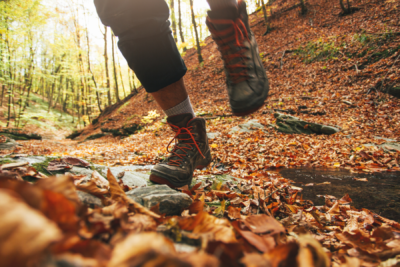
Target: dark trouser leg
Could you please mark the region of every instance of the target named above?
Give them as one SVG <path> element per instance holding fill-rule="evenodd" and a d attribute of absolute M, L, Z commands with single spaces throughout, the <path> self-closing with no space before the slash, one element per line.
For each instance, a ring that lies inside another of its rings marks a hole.
<path fill-rule="evenodd" d="M 164 0 L 94 0 L 98 14 L 104 24 L 111 27 L 115 35 L 119 37 L 119 48 L 126 59 L 130 67 L 135 73 L 148 93 L 156 92 L 161 89 L 178 81 L 183 77 L 187 70 L 174 41 L 171 32 L 168 19 L 169 15 L 169 10 L 167 5 Z"/>

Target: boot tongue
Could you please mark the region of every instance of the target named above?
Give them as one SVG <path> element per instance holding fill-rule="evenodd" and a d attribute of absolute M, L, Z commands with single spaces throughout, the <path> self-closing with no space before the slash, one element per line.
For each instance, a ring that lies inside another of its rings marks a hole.
<path fill-rule="evenodd" d="M 193 115 L 190 113 L 183 113 L 185 114 L 181 114 L 173 116 L 167 118 L 167 122 L 180 128 L 185 127 L 187 127 L 187 125 L 192 118 L 193 120 Z"/>

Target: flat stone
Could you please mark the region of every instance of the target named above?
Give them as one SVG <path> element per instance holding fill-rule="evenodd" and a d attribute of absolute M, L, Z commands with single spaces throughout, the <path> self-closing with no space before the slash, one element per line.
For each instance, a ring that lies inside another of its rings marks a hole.
<path fill-rule="evenodd" d="M 13 143 L 9 142 L 5 142 L 7 143 L 0 143 L 0 150 L 13 150 L 15 149 L 17 145 Z"/>
<path fill-rule="evenodd" d="M 97 207 L 103 207 L 103 205 L 100 199 L 100 198 L 94 196 L 88 193 L 81 191 L 78 190 L 76 191 L 81 202 L 86 205 L 92 208 Z"/>
<path fill-rule="evenodd" d="M 143 168 L 143 166 L 120 166 L 116 167 L 110 167 L 111 172 L 116 178 L 120 172 L 125 172 L 124 176 L 123 176 L 122 180 L 124 184 L 130 187 L 134 187 L 137 186 L 139 187 L 148 185 L 149 175 L 133 171 L 140 168 Z M 107 168 L 105 168 L 102 172 L 101 174 L 105 176 L 107 175 Z"/>
<path fill-rule="evenodd" d="M 396 140 L 382 137 L 374 136 L 374 138 L 380 140 L 384 140 L 388 142 L 396 142 Z"/>
<path fill-rule="evenodd" d="M 363 145 L 367 147 L 371 146 L 375 146 L 379 148 L 380 148 L 386 152 L 393 151 L 400 152 L 400 143 L 391 142 L 389 143 L 385 143 L 380 145 L 374 144 L 365 144 Z"/>
<path fill-rule="evenodd" d="M 255 120 L 250 120 L 247 122 L 234 127 L 230 130 L 229 134 L 240 133 L 244 133 L 242 132 L 249 133 L 260 129 L 264 129 L 264 125 L 260 124 L 258 120 L 254 119 Z"/>
<path fill-rule="evenodd" d="M 174 190 L 165 185 L 155 185 L 147 187 L 137 188 L 127 192 L 127 196 L 133 200 L 141 204 L 145 207 L 150 209 L 152 207 L 159 204 L 159 209 L 160 213 L 168 215 L 179 215 L 182 211 L 190 206 L 192 202 L 192 200 L 188 195 Z"/>
<path fill-rule="evenodd" d="M 221 134 L 217 132 L 218 133 L 214 133 L 211 132 L 207 133 L 208 140 L 209 139 L 214 139 L 216 138 Z"/>
<path fill-rule="evenodd" d="M 30 165 L 35 164 L 37 164 L 45 162 L 48 158 L 43 156 L 31 156 L 27 157 L 21 157 L 15 160 L 18 162 L 22 161 L 23 162 L 29 162 Z"/>

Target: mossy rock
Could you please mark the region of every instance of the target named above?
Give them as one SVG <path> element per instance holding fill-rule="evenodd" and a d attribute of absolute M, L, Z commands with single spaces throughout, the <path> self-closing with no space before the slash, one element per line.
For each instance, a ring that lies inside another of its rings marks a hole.
<path fill-rule="evenodd" d="M 97 134 L 91 135 L 86 138 L 85 141 L 98 139 L 104 136 L 105 136 L 107 135 L 103 133 L 99 133 Z"/>
<path fill-rule="evenodd" d="M 31 133 L 27 133 L 22 131 L 18 129 L 1 129 L 0 131 L 0 135 L 3 135 L 15 140 L 42 140 L 42 136 L 38 135 L 40 134 Z"/>
<path fill-rule="evenodd" d="M 101 128 L 101 131 L 104 133 L 110 133 L 114 135 L 112 136 L 129 136 L 136 133 L 138 130 L 142 129 L 142 126 L 137 124 L 130 124 L 132 125 L 128 125 L 121 127 L 123 128 L 113 128 L 115 129 L 107 128 Z"/>
<path fill-rule="evenodd" d="M 75 130 L 74 132 L 66 137 L 67 139 L 71 139 L 72 140 L 76 138 L 82 134 L 83 132 L 83 130 Z"/>
<path fill-rule="evenodd" d="M 400 98 L 400 87 L 394 87 L 390 88 L 389 92 L 388 92 L 389 94 L 398 98 Z"/>
<path fill-rule="evenodd" d="M 279 113 L 278 112 L 273 115 L 276 119 L 277 130 L 284 133 L 291 134 L 324 134 L 329 135 L 334 134 L 340 131 L 339 129 L 334 127 L 330 126 L 303 121 L 296 117 Z"/>

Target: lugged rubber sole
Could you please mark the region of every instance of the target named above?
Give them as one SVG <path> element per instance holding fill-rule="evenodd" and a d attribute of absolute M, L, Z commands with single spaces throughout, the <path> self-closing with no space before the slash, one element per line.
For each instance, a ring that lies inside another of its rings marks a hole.
<path fill-rule="evenodd" d="M 176 186 L 174 185 L 169 181 L 165 178 L 158 176 L 154 174 L 151 174 L 150 177 L 150 181 L 152 181 L 154 183 L 160 184 L 164 184 L 168 186 L 173 189 L 179 188 L 185 186 L 185 185 L 180 186 Z M 195 167 L 195 169 L 202 169 L 208 166 L 211 162 L 211 161 L 206 165 L 200 165 Z M 189 185 L 190 185 L 192 181 L 193 175 L 190 179 L 188 186 Z"/>

